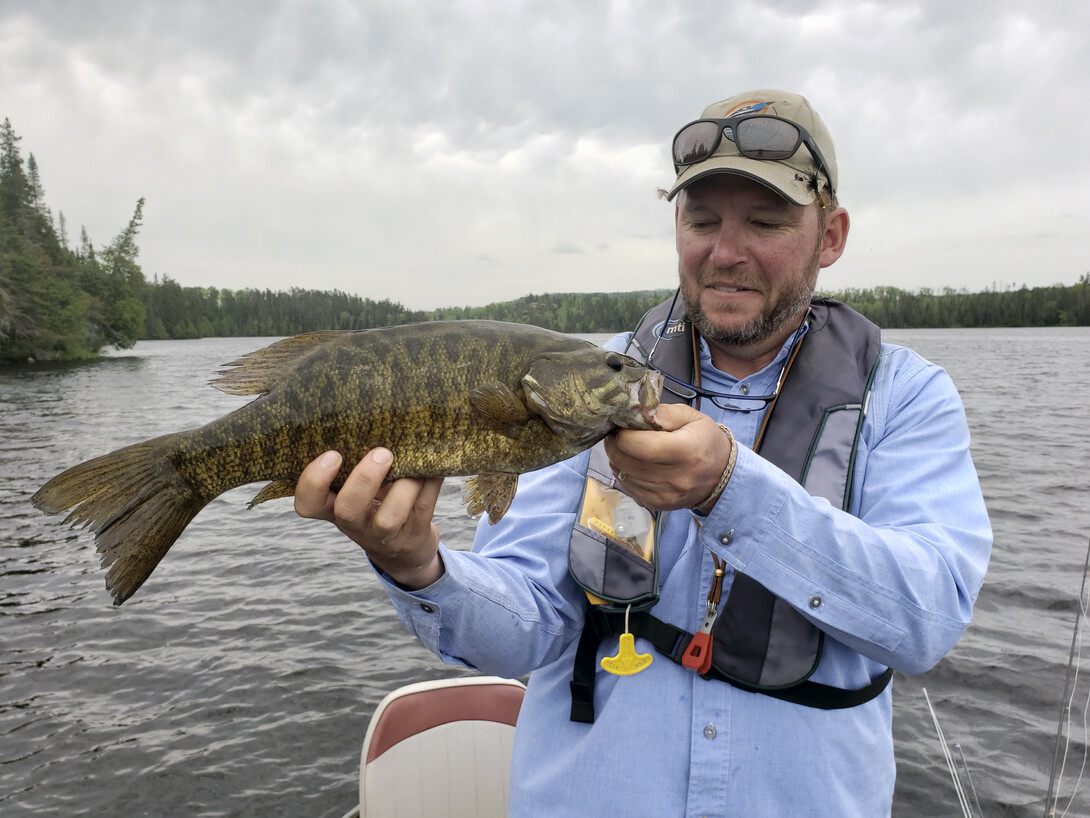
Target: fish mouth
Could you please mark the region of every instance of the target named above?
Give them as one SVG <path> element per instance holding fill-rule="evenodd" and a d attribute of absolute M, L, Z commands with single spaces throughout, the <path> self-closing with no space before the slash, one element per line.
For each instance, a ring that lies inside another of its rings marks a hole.
<path fill-rule="evenodd" d="M 614 417 L 614 422 L 621 427 L 649 430 L 658 430 L 662 429 L 655 420 L 664 378 L 660 372 L 653 370 L 647 370 L 642 377 L 631 382 L 628 389 L 629 405 Z"/>
<path fill-rule="evenodd" d="M 656 421 L 657 408 L 648 410 L 643 407 L 639 407 L 639 411 L 647 425 L 652 430 L 661 431 L 662 427 Z"/>

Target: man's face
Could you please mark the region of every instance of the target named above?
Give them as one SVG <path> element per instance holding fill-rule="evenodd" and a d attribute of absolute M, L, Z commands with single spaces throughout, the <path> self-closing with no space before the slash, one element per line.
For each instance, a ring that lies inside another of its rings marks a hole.
<path fill-rule="evenodd" d="M 679 194 L 675 217 L 681 291 L 690 317 L 701 334 L 715 346 L 763 351 L 779 347 L 799 324 L 814 291 L 821 260 L 823 230 L 817 206 L 796 206 L 760 183 L 732 174 L 717 174 L 694 183 Z"/>

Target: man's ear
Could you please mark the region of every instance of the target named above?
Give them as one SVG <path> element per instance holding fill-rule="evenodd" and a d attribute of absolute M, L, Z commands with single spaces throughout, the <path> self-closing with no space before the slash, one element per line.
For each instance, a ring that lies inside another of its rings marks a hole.
<path fill-rule="evenodd" d="M 680 207 L 685 191 L 683 190 L 678 193 L 674 203 L 675 209 L 674 215 L 675 225 L 675 249 L 680 250 L 678 246 L 678 227 L 680 216 Z"/>
<path fill-rule="evenodd" d="M 829 266 L 839 259 L 844 251 L 850 226 L 850 221 L 846 209 L 839 207 L 832 210 L 826 214 L 825 232 L 823 236 L 819 262 L 819 266 L 823 268 Z"/>

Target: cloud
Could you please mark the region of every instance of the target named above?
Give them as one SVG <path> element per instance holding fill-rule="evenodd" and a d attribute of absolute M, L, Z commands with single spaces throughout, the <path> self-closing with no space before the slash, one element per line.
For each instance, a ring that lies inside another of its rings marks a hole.
<path fill-rule="evenodd" d="M 598 2 L 327 0 L 218 3 L 116 2 L 93 4 L 40 0 L 0 9 L 0 116 L 8 116 L 41 167 L 48 203 L 65 213 L 71 233 L 85 224 L 96 243 L 107 243 L 125 224 L 138 197 L 147 197 L 140 255 L 146 274 L 170 275 L 184 285 L 340 289 L 420 307 L 480 303 L 536 292 L 668 287 L 674 276 L 672 207 L 654 195 L 671 177 L 667 144 L 673 132 L 711 102 L 747 88 L 787 87 L 807 94 L 836 138 L 842 198 L 854 218 L 848 254 L 823 275 L 842 286 L 981 286 L 1009 278 L 1075 281 L 1087 268 L 1087 196 L 1078 183 L 1090 162 L 1079 148 L 1090 134 L 1084 61 L 1090 35 L 1090 6 L 981 1 L 892 4 L 852 0 L 666 4 L 645 0 Z M 1010 236 L 1037 236 L 1014 252 Z"/>

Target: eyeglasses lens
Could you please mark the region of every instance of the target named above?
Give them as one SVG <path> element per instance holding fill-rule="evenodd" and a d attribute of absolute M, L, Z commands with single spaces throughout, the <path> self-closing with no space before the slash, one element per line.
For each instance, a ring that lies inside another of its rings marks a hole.
<path fill-rule="evenodd" d="M 676 165 L 683 165 L 692 164 L 703 160 L 709 156 L 717 145 L 720 129 L 720 124 L 705 121 L 693 123 L 681 131 L 674 140 L 674 160 Z"/>
<path fill-rule="evenodd" d="M 797 149 L 801 138 L 799 131 L 794 125 L 787 121 L 765 117 L 754 117 L 738 121 L 735 126 L 735 140 L 741 154 L 754 158 L 772 160 L 782 160 L 791 157 Z"/>

